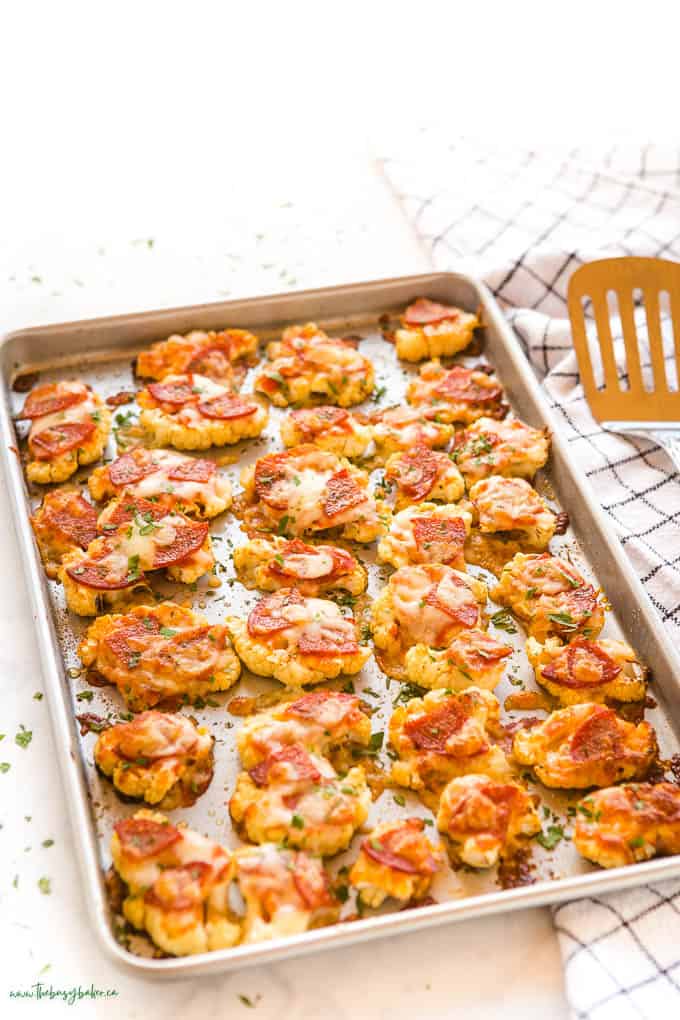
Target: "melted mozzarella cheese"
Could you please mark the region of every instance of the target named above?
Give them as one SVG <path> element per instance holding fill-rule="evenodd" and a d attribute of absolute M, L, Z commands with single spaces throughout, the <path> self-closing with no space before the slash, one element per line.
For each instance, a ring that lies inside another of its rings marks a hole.
<path fill-rule="evenodd" d="M 284 565 L 286 573 L 291 574 L 302 580 L 314 580 L 330 575 L 333 570 L 333 558 L 330 553 L 321 549 L 312 553 L 289 553 L 284 556 Z"/>
<path fill-rule="evenodd" d="M 89 393 L 85 400 L 66 408 L 33 420 L 31 426 L 29 434 L 29 440 L 47 429 L 67 423 L 87 422 L 96 424 L 91 415 L 97 412 L 98 408 L 93 394 Z"/>

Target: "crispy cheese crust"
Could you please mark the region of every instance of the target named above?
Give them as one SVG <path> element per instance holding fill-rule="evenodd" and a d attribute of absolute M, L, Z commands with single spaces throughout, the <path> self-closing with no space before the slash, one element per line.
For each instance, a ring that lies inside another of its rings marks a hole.
<path fill-rule="evenodd" d="M 549 454 L 550 443 L 547 431 L 532 428 L 517 419 L 496 420 L 483 416 L 457 436 L 453 454 L 455 461 L 465 480 L 467 486 L 491 475 L 532 479 L 538 470 L 545 465 Z"/>
<path fill-rule="evenodd" d="M 501 735 L 499 702 L 490 692 L 471 687 L 460 694 L 439 690 L 431 691 L 422 698 L 411 699 L 407 704 L 396 706 L 389 724 L 390 743 L 399 757 L 392 767 L 392 780 L 400 785 L 418 790 L 439 791 L 451 778 L 473 773 L 480 773 L 493 778 L 504 779 L 509 776 L 509 767 L 504 751 L 493 742 Z"/>
<path fill-rule="evenodd" d="M 408 649 L 405 656 L 406 678 L 411 682 L 430 689 L 448 689 L 454 691 L 462 691 L 472 686 L 491 691 L 501 681 L 506 658 L 512 654 L 512 647 L 504 644 L 480 629 L 474 628 L 460 632 L 444 649 L 434 649 L 420 643 Z"/>
<path fill-rule="evenodd" d="M 445 306 L 420 298 L 404 312 L 401 318 L 401 326 L 393 333 L 397 356 L 406 361 L 415 362 L 430 358 L 450 357 L 465 349 L 473 340 L 474 332 L 481 324 L 477 316 L 466 312 L 457 307 Z"/>
<path fill-rule="evenodd" d="M 233 553 L 234 567 L 241 583 L 251 589 L 255 588 L 265 591 L 276 591 L 283 587 L 295 586 L 303 595 L 318 596 L 330 591 L 341 590 L 357 596 L 366 590 L 367 582 L 367 571 L 352 554 L 336 546 L 320 544 L 314 545 L 305 543 L 298 539 L 290 540 L 273 536 L 269 539 L 261 538 L 253 539 L 236 548 Z"/>
<path fill-rule="evenodd" d="M 536 775 L 546 786 L 558 788 L 586 788 L 592 786 L 603 787 L 622 780 L 644 778 L 657 756 L 658 750 L 655 732 L 649 723 L 643 722 L 635 725 L 620 718 L 614 710 L 598 704 L 584 703 L 555 711 L 543 722 L 530 729 L 517 731 L 513 740 L 513 754 L 520 764 L 533 766 Z"/>
<path fill-rule="evenodd" d="M 407 401 L 413 406 L 433 415 L 441 422 L 469 424 L 481 417 L 502 418 L 507 411 L 507 405 L 503 403 L 503 390 L 499 383 L 483 370 L 466 368 L 458 364 L 447 370 L 437 359 L 420 367 L 419 377 L 410 383 L 407 390 Z"/>
<path fill-rule="evenodd" d="M 638 661 L 632 648 L 624 642 L 605 639 L 590 640 L 578 636 L 565 645 L 555 638 L 548 638 L 543 646 L 532 637 L 526 643 L 527 656 L 535 672 L 536 680 L 564 706 L 588 702 L 603 702 L 607 700 L 629 702 L 643 700 L 646 692 L 645 671 Z"/>
<path fill-rule="evenodd" d="M 45 570 L 49 577 L 56 578 L 60 564 L 66 555 L 77 549 L 84 549 L 97 537 L 97 512 L 93 506 L 85 500 L 77 489 L 56 489 L 46 493 L 40 506 L 30 519 Z"/>
<path fill-rule="evenodd" d="M 166 811 L 191 806 L 209 786 L 213 773 L 213 739 L 204 728 L 199 728 L 186 716 L 147 710 L 128 722 L 119 723 L 104 730 L 99 736 L 94 749 L 95 762 L 100 771 L 110 778 L 118 791 L 127 797 L 141 799 Z"/>
<path fill-rule="evenodd" d="M 440 848 L 433 845 L 424 833 L 425 824 L 421 818 L 413 817 L 384 823 L 375 827 L 362 842 L 359 854 L 349 873 L 349 882 L 358 890 L 361 902 L 370 907 L 378 907 L 389 897 L 405 902 L 422 900 L 428 893 L 434 876 L 443 864 L 443 856 Z"/>
<path fill-rule="evenodd" d="M 574 834 L 574 846 L 585 858 L 605 868 L 618 867 L 649 859 L 657 855 L 672 855 L 680 853 L 680 789 L 674 784 L 663 782 L 655 784 L 647 783 L 629 784 L 607 788 L 589 794 L 576 806 L 576 822 Z"/>
<path fill-rule="evenodd" d="M 373 439 L 371 425 L 362 423 L 350 412 L 343 408 L 327 405 L 309 408 L 303 408 L 290 412 L 281 422 L 280 431 L 282 442 L 288 448 L 304 444 L 311 444 L 342 457 L 353 459 L 363 458 Z"/>
<path fill-rule="evenodd" d="M 302 596 L 296 589 L 283 588 L 259 602 L 246 620 L 234 617 L 227 620 L 237 654 L 247 668 L 258 675 L 273 677 L 290 688 L 313 684 L 345 674 L 354 674 L 361 670 L 370 657 L 370 649 L 359 645 L 355 621 L 352 616 L 344 617 L 336 604 L 328 600 Z"/>
<path fill-rule="evenodd" d="M 491 598 L 507 608 L 524 623 L 530 635 L 541 641 L 552 635 L 569 639 L 579 634 L 588 638 L 596 638 L 604 626 L 605 613 L 597 590 L 567 561 L 547 553 L 537 554 L 518 553 L 503 567 L 498 585 L 490 592 Z"/>
<path fill-rule="evenodd" d="M 537 550 L 545 550 L 554 534 L 556 525 L 556 516 L 528 482 L 521 478 L 506 478 L 496 474 L 475 483 L 471 486 L 469 496 L 475 511 L 475 523 L 482 534 L 517 533 L 525 545 Z"/>
<path fill-rule="evenodd" d="M 488 868 L 497 864 L 500 859 L 513 856 L 525 840 L 541 831 L 541 823 L 532 799 L 526 789 L 518 783 L 490 780 L 486 775 L 472 775 L 452 779 L 442 793 L 437 819 L 437 828 L 448 837 L 453 860 L 477 868 Z"/>
<path fill-rule="evenodd" d="M 372 434 L 378 456 L 384 458 L 396 452 L 406 451 L 422 446 L 432 449 L 440 449 L 449 445 L 454 433 L 454 427 L 441 421 L 437 416 L 417 408 L 401 406 L 397 406 L 377 413 L 373 416 Z"/>
<path fill-rule="evenodd" d="M 180 699 L 191 703 L 215 692 L 228 690 L 237 681 L 241 670 L 240 663 L 232 648 L 227 629 L 224 625 L 210 625 L 204 617 L 171 601 L 151 606 L 137 606 L 124 615 L 101 616 L 91 624 L 77 651 L 84 665 L 93 669 L 118 688 L 128 707 L 134 711 L 143 711 L 169 699 Z"/>
<path fill-rule="evenodd" d="M 453 505 L 464 493 L 465 487 L 462 475 L 448 453 L 432 450 L 423 446 L 419 446 L 409 451 L 396 453 L 390 456 L 385 466 L 385 482 L 396 489 L 395 507 L 397 511 L 409 506 L 418 505 L 425 501 L 435 501 Z"/>
<path fill-rule="evenodd" d="M 304 326 L 293 326 L 284 330 L 281 341 L 269 343 L 267 350 L 269 363 L 255 380 L 255 391 L 264 394 L 277 406 L 301 405 L 320 402 L 346 407 L 361 403 L 369 396 L 374 387 L 375 374 L 371 361 L 359 353 L 351 342 L 329 337 L 312 322 Z"/>
<path fill-rule="evenodd" d="M 392 517 L 387 534 L 380 541 L 378 547 L 378 559 L 397 568 L 415 564 L 436 563 L 446 564 L 460 571 L 465 571 L 464 547 L 466 538 L 470 531 L 471 515 L 467 510 L 453 505 L 439 505 L 432 503 L 421 503 L 416 506 L 406 508 Z"/>
<path fill-rule="evenodd" d="M 227 329 L 220 332 L 195 330 L 185 335 L 172 335 L 167 340 L 156 342 L 147 350 L 140 353 L 135 364 L 138 377 L 160 381 L 170 375 L 178 375 L 190 372 L 195 372 L 225 383 L 238 385 L 246 369 L 246 362 L 251 363 L 257 358 L 258 338 L 248 331 L 239 329 Z"/>
<path fill-rule="evenodd" d="M 111 424 L 111 413 L 99 395 L 83 382 L 62 382 L 37 387 L 29 394 L 20 417 L 32 420 L 28 436 L 29 461 L 26 468 L 27 480 L 39 484 L 61 483 L 72 476 L 80 466 L 92 463 L 101 457 L 109 435 Z"/>

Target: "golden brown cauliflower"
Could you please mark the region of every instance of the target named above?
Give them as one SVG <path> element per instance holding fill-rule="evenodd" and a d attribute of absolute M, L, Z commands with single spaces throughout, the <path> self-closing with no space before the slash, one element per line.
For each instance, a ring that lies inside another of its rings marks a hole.
<path fill-rule="evenodd" d="M 367 587 L 367 574 L 365 569 L 351 553 L 334 545 L 304 543 L 299 539 L 290 540 L 273 536 L 269 538 L 255 538 L 236 548 L 233 553 L 234 566 L 239 580 L 248 588 L 255 588 L 265 591 L 275 591 L 281 588 L 294 586 L 303 595 L 318 596 L 330 591 L 340 590 L 355 595 L 361 594 Z"/>
<path fill-rule="evenodd" d="M 516 419 L 495 420 L 487 417 L 481 417 L 457 436 L 452 455 L 468 486 L 491 475 L 532 479 L 548 459 L 550 443 L 547 429 L 535 429 Z"/>
<path fill-rule="evenodd" d="M 395 509 L 400 510 L 411 505 L 420 504 L 425 500 L 453 504 L 463 495 L 465 488 L 463 478 L 449 454 L 433 450 L 421 445 L 408 451 L 396 453 L 389 457 L 385 467 L 385 485 L 396 489 Z"/>
<path fill-rule="evenodd" d="M 625 702 L 643 700 L 646 693 L 645 670 L 638 661 L 632 648 L 624 642 L 605 639 L 590 640 L 582 637 L 575 637 L 567 645 L 554 638 L 548 638 L 543 646 L 533 638 L 529 638 L 526 645 L 527 657 L 534 668 L 537 681 L 564 706 L 587 702 L 603 702 L 608 699 Z"/>
<path fill-rule="evenodd" d="M 371 427 L 361 421 L 354 415 L 345 409 L 331 405 L 323 405 L 318 407 L 302 408 L 291 412 L 282 420 L 280 430 L 284 446 L 288 448 L 304 444 L 311 444 L 342 457 L 350 459 L 363 458 L 373 439 Z"/>
<path fill-rule="evenodd" d="M 607 788 L 591 793 L 576 806 L 576 822 L 574 836 L 574 846 L 585 858 L 605 868 L 618 867 L 649 859 L 657 855 L 672 855 L 680 853 L 680 789 L 674 784 L 663 782 L 655 784 L 649 783 L 628 784 Z"/>
<path fill-rule="evenodd" d="M 433 649 L 424 644 L 418 644 L 408 650 L 405 657 L 406 678 L 412 683 L 431 689 L 439 688 L 460 691 L 473 686 L 491 691 L 500 682 L 504 667 L 504 661 L 512 652 L 512 647 L 497 640 L 486 632 L 476 628 L 461 631 L 445 648 Z"/>
<path fill-rule="evenodd" d="M 547 786 L 559 788 L 586 788 L 592 786 L 603 787 L 622 780 L 644 778 L 657 756 L 658 749 L 655 731 L 649 723 L 643 721 L 635 725 L 620 718 L 614 710 L 598 704 L 584 703 L 555 711 L 546 720 L 530 729 L 516 731 L 513 741 L 513 755 L 520 764 L 532 766 L 538 779 Z"/>
<path fill-rule="evenodd" d="M 349 881 L 358 891 L 361 902 L 370 907 L 378 907 L 389 897 L 405 902 L 422 900 L 426 897 L 435 874 L 443 866 L 443 856 L 440 848 L 433 845 L 424 833 L 425 823 L 421 818 L 411 817 L 380 824 L 362 841 L 359 854 L 349 873 Z"/>
<path fill-rule="evenodd" d="M 139 353 L 136 364 L 136 373 L 141 378 L 161 380 L 170 375 L 198 373 L 209 378 L 239 388 L 248 366 L 257 360 L 258 338 L 248 331 L 239 329 L 227 329 L 219 332 L 195 330 L 185 335 L 172 335 L 168 339 L 154 343 L 149 349 Z"/>
<path fill-rule="evenodd" d="M 426 359 L 452 356 L 465 349 L 473 339 L 475 329 L 480 328 L 481 324 L 477 316 L 466 312 L 457 307 L 445 305 L 423 298 L 418 298 L 402 314 L 400 327 L 393 333 L 397 356 L 412 363 Z"/>
<path fill-rule="evenodd" d="M 483 535 L 502 533 L 507 537 L 517 537 L 528 547 L 538 550 L 545 550 L 555 532 L 556 516 L 529 483 L 524 478 L 508 478 L 498 475 L 493 475 L 471 485 L 469 496 L 475 510 L 475 525 Z"/>
<path fill-rule="evenodd" d="M 85 549 L 97 536 L 97 512 L 91 503 L 87 502 L 77 489 L 55 489 L 46 493 L 39 508 L 30 518 L 46 574 L 53 579 L 57 577 L 59 567 L 64 557 L 78 548 Z"/>
<path fill-rule="evenodd" d="M 467 510 L 453 505 L 439 505 L 432 503 L 422 503 L 402 510 L 392 517 L 387 533 L 380 541 L 378 547 L 378 559 L 397 568 L 415 564 L 434 563 L 445 564 L 459 571 L 465 571 L 464 547 L 466 538 L 470 530 L 471 515 Z"/>
<path fill-rule="evenodd" d="M 410 383 L 407 390 L 407 400 L 411 405 L 436 415 L 436 419 L 441 422 L 470 424 L 480 417 L 503 418 L 509 409 L 503 401 L 503 387 L 488 374 L 489 368 L 467 368 L 457 364 L 447 370 L 436 359 L 420 367 L 419 377 Z"/>

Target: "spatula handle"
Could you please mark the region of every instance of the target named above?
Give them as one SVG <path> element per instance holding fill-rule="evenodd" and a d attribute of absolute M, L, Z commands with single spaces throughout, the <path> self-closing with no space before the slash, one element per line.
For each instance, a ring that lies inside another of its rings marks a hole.
<path fill-rule="evenodd" d="M 676 470 L 680 473 L 680 433 L 676 433 L 669 431 L 651 431 L 648 436 L 664 449 L 672 461 Z"/>

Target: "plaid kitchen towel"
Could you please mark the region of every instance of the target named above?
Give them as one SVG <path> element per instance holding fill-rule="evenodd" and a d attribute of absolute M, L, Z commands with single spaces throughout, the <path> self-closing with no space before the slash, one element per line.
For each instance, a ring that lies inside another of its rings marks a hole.
<path fill-rule="evenodd" d="M 665 453 L 650 441 L 626 439 L 603 431 L 593 419 L 583 395 L 570 336 L 566 299 L 568 277 L 582 263 L 606 256 L 641 255 L 680 260 L 680 189 L 680 152 L 652 146 L 634 149 L 517 150 L 465 140 L 451 141 L 427 129 L 410 142 L 408 153 L 383 160 L 384 170 L 437 269 L 462 269 L 482 277 L 502 305 L 543 385 L 564 433 L 667 628 L 680 639 L 680 478 Z M 567 994 L 574 1017 L 598 1020 L 680 1016 L 680 881 L 567 904 L 553 910 L 564 961 Z M 612 334 L 621 342 L 615 319 Z"/>

